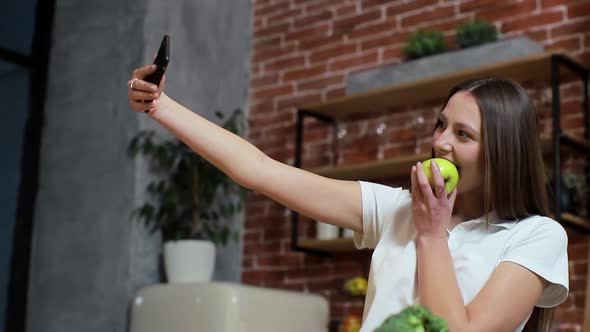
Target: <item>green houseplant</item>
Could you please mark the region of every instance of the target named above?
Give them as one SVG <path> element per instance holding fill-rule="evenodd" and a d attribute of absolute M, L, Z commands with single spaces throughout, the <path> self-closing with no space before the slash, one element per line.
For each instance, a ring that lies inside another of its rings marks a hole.
<path fill-rule="evenodd" d="M 408 41 L 404 49 L 406 56 L 410 59 L 415 59 L 440 53 L 445 52 L 447 49 L 443 33 L 439 31 L 429 30 L 420 30 L 409 37 Z"/>
<path fill-rule="evenodd" d="M 589 206 L 583 204 L 583 202 L 588 202 L 588 195 L 590 195 L 590 190 L 588 187 L 590 171 L 586 170 L 585 172 L 575 172 L 570 170 L 562 172 L 562 189 L 561 198 L 563 207 L 562 211 L 571 212 L 583 216 L 588 216 L 588 212 Z"/>
<path fill-rule="evenodd" d="M 168 278 L 171 279 L 167 260 L 168 249 L 182 245 L 194 245 L 195 241 L 206 242 L 206 249 L 195 249 L 201 252 L 205 251 L 212 252 L 213 258 L 209 257 L 204 260 L 214 262 L 214 245 L 226 245 L 230 239 L 237 239 L 238 234 L 227 220 L 242 210 L 245 190 L 214 166 L 193 151 L 181 141 L 175 138 L 159 139 L 154 131 L 149 130 L 139 132 L 129 143 L 128 152 L 131 159 L 141 155 L 145 157 L 151 170 L 156 178 L 148 183 L 146 189 L 148 196 L 145 202 L 134 210 L 132 214 L 133 219 L 142 222 L 152 231 L 161 231 L 162 238 L 165 243 L 165 262 Z M 239 135 L 244 131 L 244 118 L 241 110 L 237 109 L 227 118 L 220 112 L 215 113 L 223 128 Z M 204 274 L 212 275 L 213 266 Z M 188 281 L 181 277 L 179 281 Z M 196 255 L 192 252 L 188 257 Z M 180 269 L 191 268 L 186 266 Z M 193 240 L 190 244 L 187 240 Z"/>
<path fill-rule="evenodd" d="M 498 35 L 496 27 L 492 24 L 483 20 L 473 20 L 457 27 L 456 31 L 457 41 L 460 48 L 466 48 L 483 44 L 497 41 Z"/>

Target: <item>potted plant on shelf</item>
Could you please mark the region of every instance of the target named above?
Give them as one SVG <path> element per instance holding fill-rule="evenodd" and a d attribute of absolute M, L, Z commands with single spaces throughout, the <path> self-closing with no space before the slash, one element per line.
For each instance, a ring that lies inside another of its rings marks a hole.
<path fill-rule="evenodd" d="M 582 172 L 570 170 L 566 170 L 561 173 L 561 184 L 559 196 L 560 206 L 562 212 L 567 212 L 582 216 L 587 216 L 587 206 L 582 202 L 587 201 L 589 191 L 586 186 L 587 180 L 587 175 Z M 550 175 L 550 187 L 549 189 L 551 202 L 553 202 L 555 196 L 554 187 L 553 174 Z"/>
<path fill-rule="evenodd" d="M 483 20 L 473 20 L 456 27 L 456 37 L 458 47 L 448 48 L 445 44 L 445 35 L 442 31 L 430 30 L 420 30 L 410 35 L 404 47 L 405 61 L 384 66 L 353 73 L 348 76 L 346 93 L 350 95 L 403 83 L 421 80 L 481 66 L 510 60 L 516 58 L 544 52 L 543 46 L 524 36 L 519 36 L 502 40 L 494 24 Z"/>
<path fill-rule="evenodd" d="M 498 40 L 498 35 L 496 27 L 492 24 L 483 20 L 474 20 L 461 25 L 456 29 L 457 43 L 460 48 L 466 48 L 481 45 L 488 43 L 495 42 Z"/>
<path fill-rule="evenodd" d="M 227 220 L 242 210 L 245 190 L 214 166 L 193 151 L 181 141 L 175 138 L 163 140 L 158 138 L 153 130 L 140 131 L 131 141 L 128 148 L 129 156 L 134 158 L 140 155 L 145 156 L 151 170 L 157 177 L 146 185 L 147 200 L 132 212 L 133 219 L 143 222 L 152 232 L 161 231 L 164 247 L 164 263 L 166 275 L 169 282 L 195 282 L 211 280 L 215 259 L 215 245 L 226 245 L 230 239 L 237 240 L 238 234 Z M 238 135 L 243 132 L 244 124 L 242 111 L 237 109 L 225 121 L 222 113 L 216 111 L 216 116 L 223 121 L 222 127 Z"/>
<path fill-rule="evenodd" d="M 429 56 L 436 54 L 445 52 L 447 49 L 444 36 L 442 32 L 434 30 L 420 30 L 410 36 L 406 45 L 404 51 L 408 59 L 416 59 Z"/>

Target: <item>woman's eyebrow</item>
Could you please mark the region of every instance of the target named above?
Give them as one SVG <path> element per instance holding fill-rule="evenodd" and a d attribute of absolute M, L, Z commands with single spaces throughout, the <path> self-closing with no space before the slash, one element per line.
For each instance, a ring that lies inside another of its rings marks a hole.
<path fill-rule="evenodd" d="M 475 128 L 468 124 L 460 122 L 455 122 L 454 125 L 461 127 L 459 128 L 467 129 L 473 134 L 480 136 L 480 135 L 479 131 L 475 129 Z M 448 120 L 445 115 L 441 112 L 438 117 L 441 121 L 448 123 Z"/>
<path fill-rule="evenodd" d="M 475 129 L 475 128 L 470 125 L 463 123 L 456 123 L 456 125 L 464 129 L 468 129 L 471 133 L 476 135 L 479 136 L 481 136 L 480 135 L 479 131 Z"/>

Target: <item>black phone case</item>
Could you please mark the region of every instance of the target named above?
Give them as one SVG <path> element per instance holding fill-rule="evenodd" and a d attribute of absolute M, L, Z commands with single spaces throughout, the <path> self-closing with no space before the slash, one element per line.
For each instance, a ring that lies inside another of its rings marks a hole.
<path fill-rule="evenodd" d="M 169 62 L 170 53 L 169 48 L 169 36 L 165 35 L 162 40 L 161 44 L 156 57 L 154 63 L 157 67 L 155 72 L 145 77 L 143 80 L 157 85 L 158 86 L 165 72 Z"/>

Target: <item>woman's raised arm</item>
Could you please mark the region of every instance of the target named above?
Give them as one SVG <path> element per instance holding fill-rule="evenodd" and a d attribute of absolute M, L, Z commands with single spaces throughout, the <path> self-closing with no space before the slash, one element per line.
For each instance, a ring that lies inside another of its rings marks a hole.
<path fill-rule="evenodd" d="M 329 179 L 273 160 L 247 141 L 187 109 L 164 94 L 165 78 L 158 87 L 141 79 L 155 70 L 155 65 L 148 65 L 134 71 L 133 77 L 129 82 L 129 103 L 132 109 L 137 112 L 147 111 L 149 115 L 185 143 L 194 151 L 206 159 L 244 187 L 257 191 L 282 204 L 310 218 L 357 231 L 362 232 L 361 218 L 362 214 L 360 186 L 358 182 Z M 145 103 L 145 99 L 152 102 Z"/>

